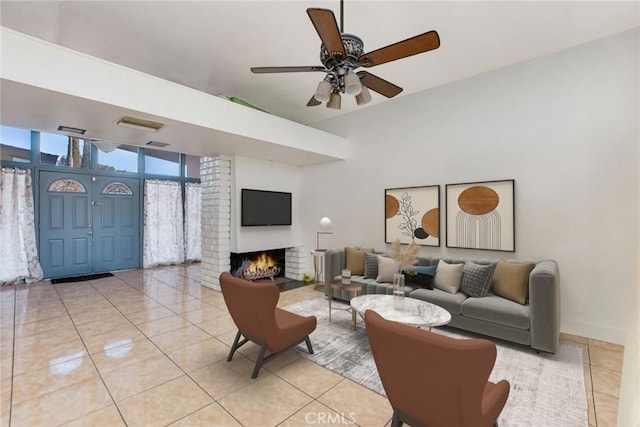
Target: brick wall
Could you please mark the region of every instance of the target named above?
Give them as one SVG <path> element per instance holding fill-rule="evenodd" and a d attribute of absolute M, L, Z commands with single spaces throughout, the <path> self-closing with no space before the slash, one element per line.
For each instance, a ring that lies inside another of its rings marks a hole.
<path fill-rule="evenodd" d="M 201 221 L 202 251 L 201 274 L 202 286 L 220 290 L 219 277 L 221 273 L 230 269 L 230 244 L 231 222 L 231 161 L 223 157 L 202 157 L 200 169 L 201 181 Z"/>

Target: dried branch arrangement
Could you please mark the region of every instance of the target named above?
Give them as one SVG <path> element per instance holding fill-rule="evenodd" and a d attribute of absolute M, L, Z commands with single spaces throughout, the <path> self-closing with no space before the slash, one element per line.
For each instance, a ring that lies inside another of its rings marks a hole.
<path fill-rule="evenodd" d="M 402 247 L 398 238 L 392 243 L 389 254 L 391 258 L 398 263 L 400 267 L 400 271 L 402 271 L 415 264 L 416 264 L 419 251 L 419 245 L 413 241 L 404 249 Z"/>

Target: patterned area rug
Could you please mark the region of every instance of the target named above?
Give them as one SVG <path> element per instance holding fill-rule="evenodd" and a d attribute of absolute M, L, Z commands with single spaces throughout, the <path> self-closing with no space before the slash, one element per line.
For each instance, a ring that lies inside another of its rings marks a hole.
<path fill-rule="evenodd" d="M 497 346 L 497 360 L 489 380 L 507 379 L 511 385 L 509 399 L 498 421 L 500 426 L 560 426 L 588 426 L 588 413 L 584 379 L 582 353 L 579 348 L 561 344 L 556 354 L 538 353 L 525 347 L 499 340 L 493 340 Z M 333 311 L 331 324 L 328 320 L 328 302 L 323 296 L 288 306 L 287 310 L 304 315 L 316 315 L 318 322 L 317 329 L 310 335 L 315 354 L 309 356 L 304 345 L 299 348 L 299 354 L 380 394 L 384 393 L 370 349 L 363 321 L 359 316 L 356 331 L 352 329 L 351 314 L 345 311 Z M 452 328 L 433 328 L 435 332 L 458 338 L 470 338 L 479 336 Z M 345 304 L 334 302 L 334 306 L 347 308 Z"/>

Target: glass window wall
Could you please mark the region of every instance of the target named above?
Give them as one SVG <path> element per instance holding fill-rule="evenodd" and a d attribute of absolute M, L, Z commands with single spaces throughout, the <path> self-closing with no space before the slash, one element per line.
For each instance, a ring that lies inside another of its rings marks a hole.
<path fill-rule="evenodd" d="M 98 169 L 104 171 L 138 173 L 138 147 L 121 144 L 112 151 L 106 152 L 100 148 L 100 142 L 97 144 L 93 143 L 98 147 L 97 155 Z"/>
<path fill-rule="evenodd" d="M 31 162 L 31 132 L 28 130 L 15 128 L 4 126 L 0 126 L 0 157 L 2 161 L 23 162 Z"/>
<path fill-rule="evenodd" d="M 90 140 L 57 134 L 51 134 L 42 132 L 40 135 L 40 151 L 41 163 L 51 165 L 72 167 L 73 168 L 90 168 Z"/>
<path fill-rule="evenodd" d="M 185 161 L 185 177 L 190 178 L 200 178 L 200 157 L 191 155 L 185 155 L 186 160 Z"/>
<path fill-rule="evenodd" d="M 152 175 L 180 176 L 180 154 L 178 153 L 164 151 L 152 149 L 145 149 L 145 174 Z"/>

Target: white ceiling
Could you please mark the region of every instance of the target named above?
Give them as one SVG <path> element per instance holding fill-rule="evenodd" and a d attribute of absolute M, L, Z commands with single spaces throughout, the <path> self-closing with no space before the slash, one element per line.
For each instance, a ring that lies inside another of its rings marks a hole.
<path fill-rule="evenodd" d="M 212 94 L 239 97 L 273 114 L 305 124 L 310 124 L 358 109 L 367 108 L 388 100 L 374 93 L 372 103 L 360 108 L 344 94 L 341 111 L 305 106 L 323 75 L 319 73 L 300 73 L 260 75 L 250 73 L 250 66 L 319 65 L 319 39 L 306 13 L 308 7 L 331 8 L 339 20 L 339 0 L 294 1 L 42 1 L 1 1 L 1 26 Z M 373 73 L 405 89 L 400 97 L 558 51 L 640 26 L 640 3 L 635 1 L 619 2 L 539 2 L 369 1 L 345 0 L 344 32 L 356 34 L 364 40 L 366 52 L 430 30 L 437 30 L 442 46 L 437 50 L 367 69 Z M 86 117 L 79 103 L 76 113 L 71 105 L 64 111 L 70 116 L 66 122 L 89 128 L 100 128 L 99 117 Z M 3 99 L 3 112 L 10 116 L 10 104 Z M 117 134 L 107 134 L 93 137 L 117 140 Z M 35 129 L 40 112 L 30 119 Z M 79 114 L 82 122 L 75 121 L 74 114 Z"/>

